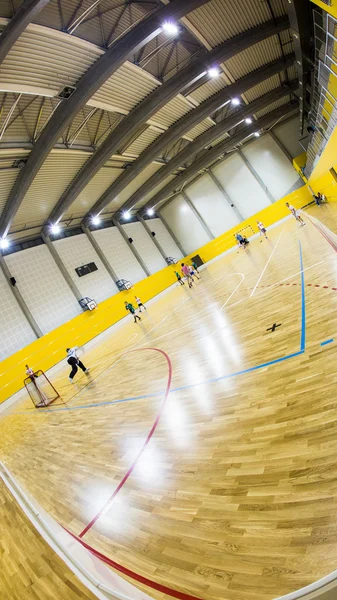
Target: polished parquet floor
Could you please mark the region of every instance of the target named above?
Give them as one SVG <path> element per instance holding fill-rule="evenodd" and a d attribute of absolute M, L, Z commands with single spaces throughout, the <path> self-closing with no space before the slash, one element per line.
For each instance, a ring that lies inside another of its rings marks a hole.
<path fill-rule="evenodd" d="M 269 600 L 305 586 L 337 568 L 337 350 L 337 254 L 311 223 L 300 229 L 292 217 L 269 231 L 269 240 L 253 239 L 247 251 L 235 251 L 208 265 L 192 290 L 178 285 L 148 305 L 137 326 L 129 316 L 121 327 L 109 332 L 80 357 L 92 369 L 89 379 L 80 372 L 73 386 L 67 381 L 68 367 L 65 362 L 52 379 L 65 401 L 44 411 L 34 410 L 27 399 L 11 407 L 0 419 L 1 459 L 23 487 L 62 525 L 113 560 L 156 583 L 204 600 Z M 307 211 L 337 233 L 337 206 L 333 204 Z M 170 598 L 169 594 L 133 582 L 155 598 Z M 167 398 L 164 394 L 172 368 L 171 390 Z M 115 491 L 115 497 L 100 515 L 100 511 Z M 276 331 L 267 331 L 276 323 Z"/>
<path fill-rule="evenodd" d="M 95 600 L 95 596 L 88 591 L 36 531 L 2 481 L 0 479 L 0 557 L 1 565 L 0 588 L 0 600 L 53 600 L 57 598 L 63 598 L 69 600 Z"/>

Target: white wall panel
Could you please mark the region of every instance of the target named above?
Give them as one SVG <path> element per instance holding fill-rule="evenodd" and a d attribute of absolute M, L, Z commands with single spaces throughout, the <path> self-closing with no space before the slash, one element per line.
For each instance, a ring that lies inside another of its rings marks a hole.
<path fill-rule="evenodd" d="M 92 232 L 106 257 L 119 279 L 126 279 L 134 283 L 136 283 L 147 276 L 141 267 L 116 227 L 110 227 Z"/>
<path fill-rule="evenodd" d="M 115 294 L 118 291 L 112 279 L 106 270 L 85 234 L 81 234 L 68 238 L 64 238 L 53 242 L 58 253 L 69 273 L 83 297 L 88 296 L 100 302 Z M 94 262 L 98 268 L 98 270 L 82 277 L 78 277 L 75 268 L 91 262 Z"/>
<path fill-rule="evenodd" d="M 215 175 L 228 193 L 233 202 L 238 209 L 244 220 L 272 203 L 260 185 L 251 173 L 239 155 L 234 154 L 229 158 L 218 164 L 212 169 Z"/>
<path fill-rule="evenodd" d="M 299 120 L 297 116 L 296 118 L 279 126 L 274 128 L 273 132 L 293 158 L 303 153 L 304 151 L 299 142 L 300 137 L 299 126 Z"/>
<path fill-rule="evenodd" d="M 281 198 L 288 193 L 291 188 L 298 180 L 298 174 L 285 155 L 274 140 L 268 135 L 264 135 L 253 143 L 243 147 L 243 153 L 276 200 Z"/>
<path fill-rule="evenodd" d="M 78 303 L 56 265 L 46 245 L 36 247 L 8 255 L 5 260 L 12 274 L 17 281 L 18 288 L 23 296 L 24 300 L 42 332 L 46 333 L 50 331 L 76 316 L 82 312 Z"/>
<path fill-rule="evenodd" d="M 180 250 L 162 222 L 159 218 L 147 220 L 148 225 L 152 231 L 156 232 L 156 238 L 168 257 L 172 257 L 178 259 L 183 256 Z"/>
<path fill-rule="evenodd" d="M 123 224 L 123 227 L 128 236 L 132 238 L 135 247 L 138 252 L 151 273 L 155 273 L 167 266 L 165 261 L 143 226 L 140 222 Z"/>
<path fill-rule="evenodd" d="M 178 195 L 166 206 L 161 211 L 161 213 L 176 236 L 184 249 L 189 254 L 200 247 L 210 241 L 210 240 L 204 229 L 190 208 L 185 201 L 182 196 Z"/>
<path fill-rule="evenodd" d="M 218 236 L 239 223 L 239 219 L 219 189 L 209 175 L 206 174 L 194 183 L 188 186 L 185 190 L 187 195 L 211 230 L 214 236 Z"/>
<path fill-rule="evenodd" d="M 36 340 L 36 336 L 29 325 L 17 303 L 11 290 L 2 272 L 0 270 L 0 296 L 1 300 L 0 323 L 0 360 L 3 360 L 23 347 Z M 0 386 L 1 384 L 1 376 L 0 378 Z"/>

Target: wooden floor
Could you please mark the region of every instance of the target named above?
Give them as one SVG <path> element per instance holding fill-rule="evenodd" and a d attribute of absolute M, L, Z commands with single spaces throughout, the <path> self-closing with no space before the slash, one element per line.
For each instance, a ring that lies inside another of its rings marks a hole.
<path fill-rule="evenodd" d="M 37 532 L 18 505 L 1 480 L 0 481 L 0 557 L 1 565 L 0 588 L 0 600 L 52 600 L 61 598 L 72 600 L 77 600 L 81 598 L 85 600 L 93 600 L 97 597 L 92 595 L 78 580 Z"/>
<path fill-rule="evenodd" d="M 53 517 L 78 536 L 122 483 L 109 507 L 83 536 L 83 540 L 121 565 L 151 581 L 205 600 L 269 600 L 302 587 L 337 569 L 337 289 L 337 254 L 310 222 L 300 229 L 293 217 L 269 231 L 270 240 L 253 239 L 248 251 L 233 252 L 209 265 L 193 289 L 177 286 L 150 304 L 139 325 L 130 319 L 81 357 L 91 369 L 90 379 L 80 372 L 74 386 L 67 381 L 67 363 L 52 379 L 67 405 L 60 404 L 44 412 L 33 410 L 28 400 L 14 406 L 0 421 L 1 457 L 8 469 Z M 330 205 L 308 211 L 337 233 L 337 206 Z M 169 363 L 164 354 L 143 348 L 157 348 L 167 353 L 172 366 L 171 392 L 165 402 L 164 393 L 169 376 Z M 170 598 L 169 594 L 137 584 L 155 598 Z M 143 452 L 139 454 L 149 432 L 150 438 Z M 267 330 L 275 324 L 279 325 L 274 332 Z M 150 436 L 159 414 L 161 419 Z"/>

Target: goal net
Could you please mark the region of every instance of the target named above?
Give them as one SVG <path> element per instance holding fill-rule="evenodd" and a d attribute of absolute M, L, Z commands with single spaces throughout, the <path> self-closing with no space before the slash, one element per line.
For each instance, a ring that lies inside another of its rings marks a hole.
<path fill-rule="evenodd" d="M 240 233 L 243 237 L 248 238 L 254 235 L 255 232 L 251 226 L 248 226 L 244 228 L 237 231 L 236 232 L 236 233 Z"/>
<path fill-rule="evenodd" d="M 29 395 L 33 403 L 36 408 L 45 407 L 47 406 L 60 397 L 57 391 L 51 383 L 43 371 L 39 370 L 32 375 L 24 379 L 24 384 Z"/>

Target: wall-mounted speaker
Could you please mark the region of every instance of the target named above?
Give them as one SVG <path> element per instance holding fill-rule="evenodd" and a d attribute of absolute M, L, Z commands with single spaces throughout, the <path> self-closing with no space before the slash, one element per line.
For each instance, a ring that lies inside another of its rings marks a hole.
<path fill-rule="evenodd" d="M 16 285 L 16 281 L 15 277 L 11 277 L 10 280 L 11 283 L 13 287 Z"/>
<path fill-rule="evenodd" d="M 128 240 L 131 245 L 133 243 L 133 239 L 130 237 L 129 236 Z"/>

